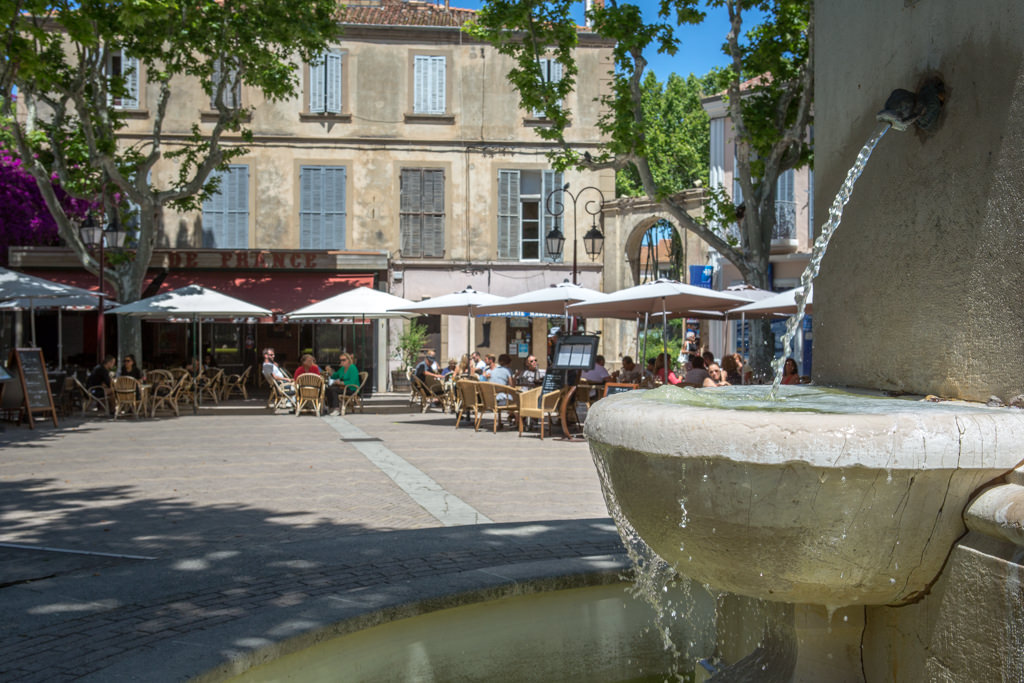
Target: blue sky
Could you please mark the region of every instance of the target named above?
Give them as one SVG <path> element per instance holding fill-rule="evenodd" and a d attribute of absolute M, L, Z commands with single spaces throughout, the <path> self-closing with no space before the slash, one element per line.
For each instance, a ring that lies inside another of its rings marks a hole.
<path fill-rule="evenodd" d="M 693 73 L 699 76 L 705 74 L 713 67 L 727 65 L 728 59 L 720 50 L 729 29 L 728 17 L 724 8 L 706 9 L 707 15 L 702 25 L 679 27 L 676 33 L 680 39 L 680 48 L 674 57 L 658 54 L 653 50 L 646 56 L 649 62 L 648 69 L 654 72 L 659 80 L 663 82 L 672 72 L 685 76 Z M 641 7 L 647 21 L 652 21 L 657 17 L 658 0 L 634 0 L 637 5 Z M 452 6 L 476 9 L 482 5 L 481 0 L 452 0 Z M 584 2 L 580 1 L 577 21 L 582 23 Z M 747 27 L 753 25 L 753 15 L 744 22 Z"/>

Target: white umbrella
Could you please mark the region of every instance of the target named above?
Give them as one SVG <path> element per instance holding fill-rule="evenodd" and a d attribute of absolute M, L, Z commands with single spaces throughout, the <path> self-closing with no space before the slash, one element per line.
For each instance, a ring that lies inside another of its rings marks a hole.
<path fill-rule="evenodd" d="M 699 315 L 699 311 L 724 311 L 751 300 L 741 295 L 713 290 L 664 279 L 660 279 L 608 294 L 603 301 L 574 304 L 567 307 L 570 314 L 591 317 L 631 317 L 643 314 L 661 315 L 663 324 L 662 336 L 665 354 L 667 352 L 667 319 L 670 314 L 678 316 Z"/>
<path fill-rule="evenodd" d="M 794 315 L 797 311 L 796 295 L 804 290 L 801 286 L 752 303 L 740 306 L 731 310 L 729 315 L 740 314 L 750 317 L 766 317 Z M 806 301 L 805 312 L 813 313 L 813 288 L 810 289 Z"/>
<path fill-rule="evenodd" d="M 99 293 L 37 277 L 0 267 L 0 302 L 19 301 L 23 304 L 11 308 L 32 310 L 31 319 L 31 327 L 32 345 L 36 346 L 36 332 L 35 328 L 34 301 L 38 299 L 48 299 L 72 296 L 87 297 L 97 300 Z"/>
<path fill-rule="evenodd" d="M 359 287 L 285 314 L 287 318 L 297 320 L 331 318 L 357 318 L 372 319 L 412 317 L 412 313 L 405 313 L 395 310 L 413 304 L 411 301 L 382 291 L 365 287 Z"/>
<path fill-rule="evenodd" d="M 469 286 L 464 290 L 401 306 L 391 310 L 398 312 L 409 312 L 421 315 L 436 314 L 445 314 L 450 315 L 465 314 L 467 318 L 467 354 L 472 348 L 472 335 L 473 329 L 472 318 L 480 307 L 487 306 L 502 306 L 506 298 L 495 295 L 478 291 Z"/>
<path fill-rule="evenodd" d="M 92 293 L 85 295 L 74 295 L 57 297 L 12 299 L 0 303 L 0 310 L 10 310 L 14 311 L 31 310 L 33 344 L 35 344 L 35 311 L 39 309 L 56 309 L 58 313 L 58 370 L 62 369 L 63 355 L 62 314 L 63 310 L 94 310 L 98 308 L 98 296 Z M 117 301 L 107 301 L 117 306 Z"/>
<path fill-rule="evenodd" d="M 111 313 L 149 319 L 190 319 L 194 326 L 202 318 L 270 317 L 272 311 L 198 285 L 189 285 L 172 291 L 163 293 L 114 308 Z M 200 325 L 194 357 L 200 358 L 201 342 L 201 327 Z M 194 395 L 197 401 L 199 392 L 195 390 Z"/>
<path fill-rule="evenodd" d="M 482 306 L 477 309 L 477 314 L 490 314 L 511 311 L 525 312 L 539 314 L 560 314 L 566 316 L 566 324 L 568 330 L 568 306 L 573 303 L 602 301 L 608 296 L 601 292 L 574 284 L 567 280 L 558 284 L 506 298 L 500 305 Z"/>
<path fill-rule="evenodd" d="M 8 301 L 16 299 L 33 299 L 63 297 L 75 295 L 96 298 L 99 293 L 72 286 L 59 283 L 0 267 L 0 301 Z"/>

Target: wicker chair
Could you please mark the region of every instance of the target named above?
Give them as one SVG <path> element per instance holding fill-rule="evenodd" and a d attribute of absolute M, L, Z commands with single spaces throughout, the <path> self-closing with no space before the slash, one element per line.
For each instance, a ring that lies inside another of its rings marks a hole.
<path fill-rule="evenodd" d="M 113 419 L 129 411 L 138 419 L 140 408 L 145 415 L 145 406 L 143 400 L 141 383 L 133 377 L 127 376 L 122 376 L 113 379 L 113 392 L 115 404 Z"/>
<path fill-rule="evenodd" d="M 176 417 L 180 414 L 178 409 L 179 395 L 186 383 L 191 381 L 190 375 L 186 374 L 179 375 L 177 381 L 166 382 L 164 381 L 154 384 L 151 389 L 150 398 L 150 416 L 155 417 L 157 410 L 161 408 L 166 408 L 172 411 Z"/>
<path fill-rule="evenodd" d="M 498 384 L 487 382 L 479 382 L 478 391 L 481 399 L 482 407 L 481 418 L 485 412 L 490 411 L 494 414 L 493 430 L 495 434 L 500 427 L 503 414 L 516 415 L 519 409 L 519 395 L 513 388 Z M 498 393 L 505 393 L 509 398 L 506 404 L 500 405 L 497 398 Z"/>
<path fill-rule="evenodd" d="M 446 397 L 443 391 L 440 393 L 435 393 L 421 380 L 416 375 L 412 375 L 411 379 L 416 401 L 420 403 L 421 412 L 425 413 L 436 400 L 443 413 L 446 411 L 447 404 Z"/>
<path fill-rule="evenodd" d="M 294 381 L 295 391 L 295 415 L 299 416 L 304 408 L 313 410 L 315 415 L 319 416 L 322 412 L 324 400 L 325 382 L 322 376 L 316 373 L 305 373 L 298 376 Z"/>
<path fill-rule="evenodd" d="M 462 418 L 464 414 L 471 413 L 475 429 L 478 430 L 480 419 L 482 412 L 482 404 L 478 390 L 479 381 L 471 379 L 461 379 L 456 382 L 456 390 L 459 397 L 455 428 L 459 427 Z"/>
<path fill-rule="evenodd" d="M 76 377 L 73 377 L 75 386 L 79 393 L 81 398 L 82 408 L 82 415 L 85 415 L 91 407 L 95 407 L 106 415 L 110 414 L 111 401 L 113 397 L 109 388 L 103 387 L 103 396 L 98 396 L 93 393 Z"/>
<path fill-rule="evenodd" d="M 246 383 L 247 384 L 252 366 L 248 366 L 241 374 L 235 374 L 227 375 L 223 380 L 221 395 L 221 400 L 228 400 L 234 391 L 242 394 L 243 399 L 248 399 Z"/>
<path fill-rule="evenodd" d="M 363 405 L 361 393 L 368 378 L 369 373 L 365 371 L 359 373 L 360 382 L 358 387 L 352 391 L 346 386 L 338 397 L 339 406 L 341 415 L 346 415 L 346 408 L 358 408 L 360 412 L 363 412 Z"/>
<path fill-rule="evenodd" d="M 540 437 L 543 441 L 545 430 L 545 417 L 554 432 L 554 420 L 558 415 L 559 401 L 563 393 L 560 389 L 541 395 L 542 387 L 537 387 L 519 395 L 519 403 L 518 420 L 519 436 L 523 435 L 524 418 L 534 418 L 540 420 Z"/>
<path fill-rule="evenodd" d="M 222 391 L 222 386 L 224 379 L 224 373 L 222 369 L 216 368 L 206 368 L 203 373 L 196 378 L 196 385 L 200 393 L 200 401 L 204 397 L 209 397 L 215 404 L 219 404 Z"/>

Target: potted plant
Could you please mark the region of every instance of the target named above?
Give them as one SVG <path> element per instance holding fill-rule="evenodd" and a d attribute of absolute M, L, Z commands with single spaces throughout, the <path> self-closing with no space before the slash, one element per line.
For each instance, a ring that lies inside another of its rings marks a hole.
<path fill-rule="evenodd" d="M 400 361 L 400 369 L 392 371 L 392 387 L 394 391 L 404 391 L 410 388 L 409 372 L 416 364 L 428 335 L 427 326 L 413 319 L 399 335 L 396 347 L 395 356 Z"/>

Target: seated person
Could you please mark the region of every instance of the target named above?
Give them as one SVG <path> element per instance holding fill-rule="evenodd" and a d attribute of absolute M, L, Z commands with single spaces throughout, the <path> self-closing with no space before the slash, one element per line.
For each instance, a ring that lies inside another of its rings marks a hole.
<path fill-rule="evenodd" d="M 477 351 L 473 351 L 471 355 L 471 371 L 481 378 L 488 368 L 488 364 L 482 359 L 480 353 Z"/>
<path fill-rule="evenodd" d="M 603 384 L 610 380 L 610 374 L 605 367 L 605 358 L 601 355 L 595 356 L 595 364 L 593 368 L 582 372 L 581 379 L 593 384 Z"/>
<path fill-rule="evenodd" d="M 712 363 L 706 367 L 709 375 L 708 379 L 704 380 L 703 387 L 711 387 L 730 386 L 730 382 L 725 378 L 725 372 L 721 369 L 717 363 Z"/>
<path fill-rule="evenodd" d="M 705 382 L 710 376 L 705 366 L 705 361 L 703 357 L 699 355 L 690 355 L 689 360 L 693 367 L 684 375 L 683 382 L 693 386 L 706 386 Z"/>
<path fill-rule="evenodd" d="M 360 382 L 359 373 L 351 356 L 346 353 L 342 353 L 339 359 L 339 368 L 330 375 L 326 393 L 327 405 L 332 415 L 339 413 L 339 394 L 345 394 L 351 395 L 357 392 Z"/>
<path fill-rule="evenodd" d="M 506 386 L 514 386 L 512 374 L 508 367 L 511 363 L 511 357 L 507 354 L 502 353 L 498 356 L 496 365 L 491 369 L 488 380 L 489 382 Z M 513 398 L 510 394 L 503 392 L 496 394 L 496 401 L 498 405 L 505 405 Z"/>
<path fill-rule="evenodd" d="M 104 361 L 93 369 L 86 381 L 86 389 L 95 396 L 102 398 L 112 390 L 112 382 L 111 375 L 116 365 L 116 358 L 112 355 L 105 355 Z"/>
<path fill-rule="evenodd" d="M 616 381 L 622 383 L 638 384 L 641 382 L 643 375 L 642 369 L 634 363 L 633 359 L 629 355 L 622 357 L 622 368 L 616 374 Z"/>
<path fill-rule="evenodd" d="M 142 382 L 143 374 L 137 364 L 133 354 L 126 355 L 120 372 L 120 376 L 129 376 L 134 378 Z"/>
<path fill-rule="evenodd" d="M 264 361 L 262 367 L 262 372 L 268 383 L 273 383 L 275 380 L 283 385 L 284 390 L 289 394 L 294 393 L 292 382 L 275 360 L 275 349 L 267 347 L 263 351 Z"/>
<path fill-rule="evenodd" d="M 314 357 L 310 354 L 304 354 L 301 358 L 301 363 L 296 369 L 292 380 L 299 378 L 298 377 L 303 374 L 310 373 L 321 374 L 320 368 L 316 365 Z"/>
<path fill-rule="evenodd" d="M 516 385 L 531 388 L 543 385 L 543 380 L 545 375 L 545 371 L 538 368 L 538 359 L 532 354 L 527 357 L 525 364 L 525 368 L 518 376 L 516 380 Z"/>
<path fill-rule="evenodd" d="M 793 357 L 788 357 L 784 363 L 781 384 L 790 385 L 799 384 L 800 381 L 797 364 Z"/>
<path fill-rule="evenodd" d="M 417 364 L 413 372 L 414 376 L 418 378 L 432 395 L 437 396 L 441 395 L 445 391 L 441 381 L 443 377 L 438 370 L 435 358 L 435 352 L 431 349 L 426 352 L 426 356 Z"/>

